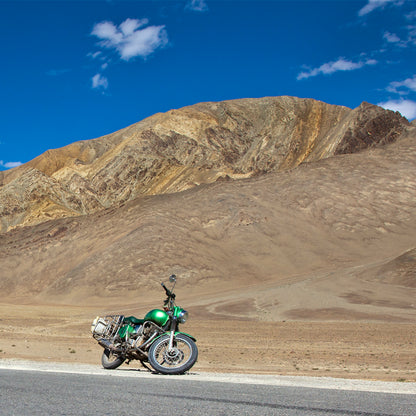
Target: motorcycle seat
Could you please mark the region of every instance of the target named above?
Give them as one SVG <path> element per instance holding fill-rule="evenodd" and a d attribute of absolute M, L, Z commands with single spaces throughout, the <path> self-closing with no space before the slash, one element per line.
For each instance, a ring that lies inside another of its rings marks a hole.
<path fill-rule="evenodd" d="M 142 325 L 145 321 L 144 319 L 139 319 L 133 316 L 128 317 L 124 318 L 124 322 L 128 324 L 138 325 Z"/>

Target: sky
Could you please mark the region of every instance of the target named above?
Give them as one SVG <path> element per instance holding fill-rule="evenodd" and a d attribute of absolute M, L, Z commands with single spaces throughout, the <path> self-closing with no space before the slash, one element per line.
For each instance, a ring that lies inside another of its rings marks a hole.
<path fill-rule="evenodd" d="M 200 102 L 287 95 L 320 100 L 328 103 L 355 108 L 365 101 L 399 112 L 410 120 L 416 117 L 416 0 L 241 0 L 128 0 L 73 0 L 0 0 L 0 170 L 5 170 L 29 161 L 49 149 L 62 147 L 76 141 L 97 138 L 128 126 L 158 112 L 164 112 Z"/>

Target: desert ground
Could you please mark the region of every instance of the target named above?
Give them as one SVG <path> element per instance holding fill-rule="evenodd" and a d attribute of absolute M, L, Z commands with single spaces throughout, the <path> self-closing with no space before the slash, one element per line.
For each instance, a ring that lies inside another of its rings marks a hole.
<path fill-rule="evenodd" d="M 388 323 L 386 316 L 380 315 L 380 321 L 368 321 L 368 316 L 356 314 L 354 320 L 346 321 L 342 309 L 311 312 L 307 320 L 260 321 L 237 315 L 245 309 L 243 301 L 239 306 L 235 303 L 217 313 L 212 313 L 215 305 L 193 306 L 189 308 L 190 320 L 180 329 L 195 336 L 199 350 L 199 360 L 191 371 L 204 372 L 221 372 L 316 376 L 412 382 L 416 382 L 416 325 L 412 322 L 407 322 L 395 319 Z M 79 306 L 24 304 L 26 305 L 0 304 L 0 359 L 20 359 L 41 361 L 95 364 L 100 367 L 102 349 L 91 336 L 90 323 L 95 316 L 123 312 L 127 315 L 142 316 L 149 309 L 159 305 L 153 302 L 142 305 L 108 305 L 106 310 L 101 305 Z M 130 367 L 145 370 L 138 362 L 131 362 Z"/>

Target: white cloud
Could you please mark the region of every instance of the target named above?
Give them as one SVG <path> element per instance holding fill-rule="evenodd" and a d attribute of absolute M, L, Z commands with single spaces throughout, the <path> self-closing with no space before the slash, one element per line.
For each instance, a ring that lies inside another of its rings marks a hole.
<path fill-rule="evenodd" d="M 416 11 L 413 11 L 405 15 L 406 19 L 411 20 L 412 20 L 416 19 Z"/>
<path fill-rule="evenodd" d="M 102 54 L 102 52 L 100 51 L 99 51 L 92 53 L 93 52 L 88 53 L 87 56 L 93 58 L 91 59 L 95 59 L 101 56 Z"/>
<path fill-rule="evenodd" d="M 406 117 L 408 120 L 412 120 L 416 118 L 416 102 L 409 100 L 389 100 L 389 101 L 378 103 L 378 105 L 386 109 L 400 112 L 402 116 Z"/>
<path fill-rule="evenodd" d="M 388 91 L 391 92 L 402 94 L 406 94 L 409 92 L 405 90 L 409 90 L 414 91 L 416 92 L 416 75 L 414 75 L 413 78 L 408 78 L 402 81 L 395 81 L 391 82 L 387 88 Z"/>
<path fill-rule="evenodd" d="M 93 35 L 100 39 L 99 46 L 109 49 L 115 49 L 122 59 L 126 61 L 138 56 L 145 58 L 159 48 L 166 46 L 168 42 L 167 33 L 164 26 L 150 26 L 144 27 L 149 23 L 148 19 L 132 19 L 128 18 L 117 26 L 112 22 L 106 21 L 95 24 L 91 33 Z"/>
<path fill-rule="evenodd" d="M 400 39 L 396 34 L 392 33 L 386 31 L 383 36 L 383 37 L 387 42 L 392 43 L 396 43 L 400 42 Z"/>
<path fill-rule="evenodd" d="M 17 167 L 23 164 L 21 163 L 23 162 L 5 162 L 2 160 L 0 160 L 0 166 L 8 169 L 11 168 Z"/>
<path fill-rule="evenodd" d="M 331 74 L 340 71 L 350 71 L 358 69 L 368 65 L 373 65 L 377 64 L 377 61 L 373 59 L 368 59 L 364 61 L 354 62 L 341 57 L 336 61 L 329 62 L 324 64 L 317 68 L 310 69 L 307 71 L 302 72 L 298 74 L 297 79 L 299 80 L 312 77 L 323 74 Z"/>
<path fill-rule="evenodd" d="M 101 74 L 98 73 L 92 77 L 92 88 L 95 89 L 102 89 L 106 90 L 108 87 L 108 79 L 104 76 Z"/>
<path fill-rule="evenodd" d="M 406 28 L 408 32 L 408 38 L 406 42 L 408 44 L 412 45 L 416 45 L 416 26 L 410 26 L 412 25 L 406 27 Z"/>
<path fill-rule="evenodd" d="M 185 7 L 186 9 L 198 12 L 204 12 L 208 11 L 208 7 L 205 0 L 189 0 Z"/>
<path fill-rule="evenodd" d="M 141 27 L 146 26 L 149 22 L 150 21 L 146 18 L 142 19 L 129 19 L 129 18 L 122 22 L 119 26 L 119 27 L 121 31 L 125 36 L 129 36 L 133 34 L 134 34 L 135 31 Z"/>
<path fill-rule="evenodd" d="M 362 8 L 358 11 L 359 16 L 363 16 L 372 12 L 377 9 L 382 8 L 389 4 L 399 6 L 403 4 L 405 0 L 368 0 L 368 3 Z"/>
<path fill-rule="evenodd" d="M 416 45 L 416 26 L 412 25 L 407 26 L 403 27 L 403 36 L 401 39 L 396 33 L 391 33 L 387 31 L 383 34 L 383 37 L 387 42 L 403 48 L 411 47 Z"/>

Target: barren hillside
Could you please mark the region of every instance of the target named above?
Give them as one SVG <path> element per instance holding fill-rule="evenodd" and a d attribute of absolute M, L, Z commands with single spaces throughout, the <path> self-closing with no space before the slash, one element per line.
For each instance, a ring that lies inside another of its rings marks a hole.
<path fill-rule="evenodd" d="M 275 172 L 237 181 L 220 181 L 172 194 L 139 197 L 127 203 L 88 215 L 54 220 L 33 226 L 13 229 L 0 238 L 0 287 L 3 297 L 10 299 L 16 296 L 38 302 L 57 302 L 86 303 L 139 298 L 146 292 L 146 299 L 160 297 L 158 283 L 172 271 L 181 277 L 182 298 L 198 313 L 220 315 L 225 313 L 240 318 L 267 320 L 294 319 L 309 320 L 346 319 L 396 321 L 410 322 L 415 318 L 415 300 L 414 250 L 416 246 L 416 134 L 410 129 L 395 143 L 354 154 L 340 155 L 300 166 L 289 171 Z"/>
<path fill-rule="evenodd" d="M 304 162 L 316 161 L 338 154 L 353 153 L 370 147 L 395 141 L 410 123 L 396 113 L 365 103 L 354 110 L 313 100 L 290 97 L 268 97 L 270 98 L 237 100 L 214 103 L 203 103 L 156 115 L 110 135 L 93 140 L 77 142 L 60 149 L 50 150 L 22 166 L 0 174 L 0 233 L 17 226 L 32 225 L 51 219 L 88 214 L 132 200 L 139 196 L 173 193 L 220 180 L 247 178 L 294 168 Z"/>

